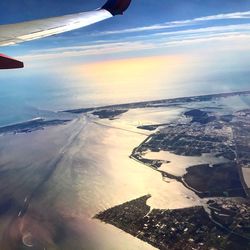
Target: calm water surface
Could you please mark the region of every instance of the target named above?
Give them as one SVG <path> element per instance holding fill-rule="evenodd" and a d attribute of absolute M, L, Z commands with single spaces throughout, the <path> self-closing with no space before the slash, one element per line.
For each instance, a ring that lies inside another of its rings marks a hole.
<path fill-rule="evenodd" d="M 148 200 L 148 205 L 154 208 L 168 209 L 187 207 L 200 204 L 201 202 L 196 195 L 177 182 L 172 180 L 168 183 L 163 181 L 161 174 L 129 158 L 131 151 L 143 141 L 147 135 L 140 134 L 138 128 L 131 129 L 132 125 L 122 126 L 127 122 L 121 120 L 110 121 L 108 126 L 97 119 L 85 117 L 74 121 L 67 125 L 50 128 L 32 133 L 14 136 L 4 136 L 0 139 L 2 151 L 1 166 L 6 169 L 20 166 L 14 172 L 8 171 L 10 181 L 16 184 L 8 192 L 15 197 L 15 201 L 20 204 L 25 203 L 28 198 L 29 208 L 21 221 L 16 219 L 17 227 L 21 228 L 23 241 L 32 235 L 31 242 L 35 245 L 38 241 L 49 249 L 115 249 L 119 246 L 120 250 L 131 249 L 152 249 L 154 248 L 112 226 L 91 218 L 97 213 L 106 209 L 150 193 L 153 197 Z M 53 243 L 53 232 L 57 232 L 59 225 L 63 225 L 64 234 L 57 237 L 63 237 L 56 244 Z M 7 224 L 2 226 L 2 233 L 8 229 Z M 44 174 L 50 173 L 44 182 Z M 53 171 L 49 172 L 52 166 Z M 5 152 L 9 152 L 8 156 Z M 13 218 L 14 214 L 9 219 Z"/>

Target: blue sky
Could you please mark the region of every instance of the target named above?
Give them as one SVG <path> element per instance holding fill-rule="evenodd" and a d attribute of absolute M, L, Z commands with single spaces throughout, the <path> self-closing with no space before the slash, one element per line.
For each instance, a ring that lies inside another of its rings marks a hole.
<path fill-rule="evenodd" d="M 128 20 L 131 25 L 144 23 L 151 24 L 157 22 L 177 20 L 194 18 L 198 16 L 202 16 L 233 12 L 245 11 L 250 8 L 249 5 L 249 1 L 245 0 L 181 0 L 133 0 L 132 6 L 126 15 L 130 18 L 126 21 L 120 21 L 118 26 L 127 26 Z M 22 21 L 35 18 L 40 18 L 49 17 L 55 15 L 60 15 L 93 9 L 99 7 L 104 4 L 105 0 L 74 0 L 70 1 L 66 0 L 12 0 L 10 1 L 4 0 L 0 2 L 1 14 L 1 22 L 7 23 L 10 22 Z"/>
<path fill-rule="evenodd" d="M 57 110 L 70 107 L 74 108 L 131 101 L 148 100 L 189 95 L 232 91 L 249 89 L 250 45 L 250 1 L 245 0 L 133 0 L 130 8 L 123 16 L 119 16 L 82 29 L 39 40 L 1 48 L 1 52 L 19 58 L 24 61 L 26 66 L 24 70 L 2 71 L 0 75 L 1 95 L 0 105 L 4 103 L 6 107 L 24 106 L 44 108 Z M 2 23 L 9 23 L 61 15 L 94 9 L 103 5 L 105 1 L 99 0 L 9 0 L 1 0 L 0 5 Z"/>
<path fill-rule="evenodd" d="M 185 30 L 196 29 L 204 27 L 214 27 L 219 26 L 222 28 L 217 33 L 222 32 L 226 25 L 240 24 L 249 23 L 250 13 L 247 13 L 247 17 L 238 18 L 226 16 L 219 19 L 211 17 L 210 20 L 202 20 L 188 23 L 187 25 L 176 25 L 176 27 L 168 28 L 168 24 L 174 21 L 182 21 L 216 15 L 250 11 L 250 2 L 245 0 L 156 0 L 133 0 L 132 5 L 124 17 L 116 17 L 91 26 L 86 28 L 42 40 L 24 44 L 10 48 L 3 48 L 4 52 L 11 52 L 11 54 L 20 53 L 38 48 L 54 48 L 63 46 L 82 45 L 101 40 L 122 40 L 127 39 L 131 40 L 136 39 L 141 35 L 147 35 L 163 33 L 170 32 Z M 1 23 L 11 23 L 66 14 L 95 9 L 104 4 L 105 0 L 52 0 L 12 0 L 10 1 L 4 0 L 0 2 L 1 16 Z M 148 29 L 139 31 L 141 27 L 148 27 Z M 154 29 L 153 25 L 162 27 Z M 227 33 L 236 28 L 233 26 Z M 134 30 L 134 32 L 128 32 L 129 29 Z M 110 31 L 118 31 L 118 33 L 113 33 Z M 123 30 L 127 30 L 124 34 Z M 138 32 L 135 32 L 137 28 Z"/>

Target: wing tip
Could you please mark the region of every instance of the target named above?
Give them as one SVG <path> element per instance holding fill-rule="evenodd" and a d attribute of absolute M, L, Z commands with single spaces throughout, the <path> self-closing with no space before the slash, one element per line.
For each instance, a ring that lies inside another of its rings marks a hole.
<path fill-rule="evenodd" d="M 128 8 L 132 0 L 108 0 L 104 6 L 101 8 L 110 12 L 113 16 L 118 15 L 122 15 Z"/>
<path fill-rule="evenodd" d="M 24 68 L 24 66 L 23 62 L 17 60 L 2 54 L 0 54 L 0 69 L 13 69 Z"/>

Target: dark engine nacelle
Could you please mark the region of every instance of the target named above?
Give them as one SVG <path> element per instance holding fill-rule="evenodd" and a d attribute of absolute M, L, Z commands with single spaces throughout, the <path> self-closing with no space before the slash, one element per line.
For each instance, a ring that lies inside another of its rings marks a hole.
<path fill-rule="evenodd" d="M 102 9 L 106 9 L 108 11 L 113 15 L 121 15 L 126 11 L 129 6 L 131 2 L 131 0 L 108 0 L 106 4 L 102 7 Z"/>

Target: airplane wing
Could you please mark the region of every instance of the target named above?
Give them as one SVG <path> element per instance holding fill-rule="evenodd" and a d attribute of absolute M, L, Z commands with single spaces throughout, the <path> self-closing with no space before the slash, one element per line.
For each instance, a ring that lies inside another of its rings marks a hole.
<path fill-rule="evenodd" d="M 69 31 L 87 26 L 101 21 L 112 17 L 116 15 L 121 15 L 129 6 L 132 0 L 108 0 L 105 5 L 101 8 L 93 11 L 85 12 L 57 17 L 54 17 L 45 19 L 35 20 L 19 23 L 14 24 L 0 25 L 0 46 L 6 46 L 33 40 L 42 38 Z M 16 60 L 1 54 L 0 57 L 0 69 L 13 68 L 17 68 L 24 67 L 22 63 Z M 13 64 L 11 63 L 13 60 Z"/>

